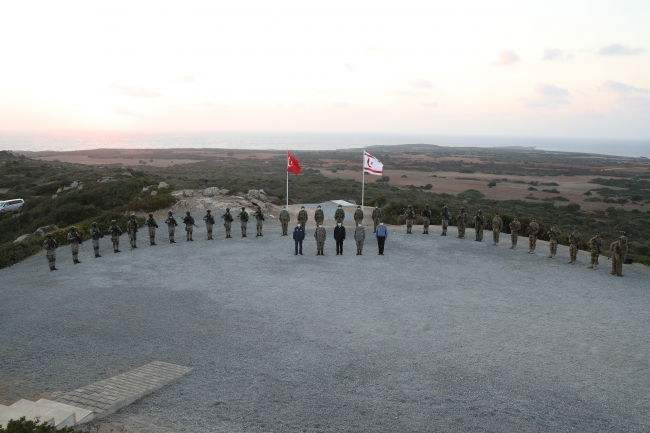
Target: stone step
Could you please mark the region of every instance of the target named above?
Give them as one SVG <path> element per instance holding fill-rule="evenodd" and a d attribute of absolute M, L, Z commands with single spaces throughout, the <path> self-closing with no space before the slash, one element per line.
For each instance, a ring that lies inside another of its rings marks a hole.
<path fill-rule="evenodd" d="M 54 425 L 56 428 L 71 427 L 75 425 L 75 410 L 64 410 L 60 408 L 52 408 L 42 404 L 23 399 L 16 402 L 9 407 L 31 413 L 34 416 L 40 417 L 42 419 L 54 418 Z"/>
<path fill-rule="evenodd" d="M 38 419 L 45 424 L 54 425 L 54 418 L 50 418 L 34 416 L 31 412 L 26 411 L 4 405 L 0 405 L 0 428 L 5 428 L 10 420 L 19 420 L 22 416 L 29 420 L 35 421 L 34 420 Z"/>
<path fill-rule="evenodd" d="M 54 409 L 61 409 L 67 411 L 71 411 L 75 413 L 75 424 L 82 424 L 91 421 L 93 418 L 93 412 L 88 410 L 82 409 L 77 407 L 54 401 L 45 399 L 41 399 L 36 402 L 42 405 Z"/>

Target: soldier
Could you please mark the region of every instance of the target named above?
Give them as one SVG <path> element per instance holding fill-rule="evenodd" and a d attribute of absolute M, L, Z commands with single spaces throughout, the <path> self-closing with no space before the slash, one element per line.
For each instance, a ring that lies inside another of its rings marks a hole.
<path fill-rule="evenodd" d="M 579 244 L 582 238 L 579 232 L 579 228 L 574 226 L 574 231 L 570 234 L 569 238 L 570 244 L 570 260 L 567 264 L 575 264 L 577 257 L 578 250 Z"/>
<path fill-rule="evenodd" d="M 228 207 L 225 212 L 221 217 L 224 221 L 224 225 L 226 234 L 226 238 L 231 238 L 231 225 L 234 220 Z"/>
<path fill-rule="evenodd" d="M 477 241 L 482 242 L 483 236 L 484 227 L 487 223 L 486 218 L 483 214 L 483 210 L 479 210 L 477 214 L 473 219 L 474 220 L 475 228 L 475 232 L 476 236 L 475 241 Z"/>
<path fill-rule="evenodd" d="M 183 223 L 185 224 L 186 236 L 187 237 L 186 242 L 193 241 L 193 227 L 196 226 L 194 218 L 191 216 L 190 211 L 186 211 L 186 215 L 183 219 Z"/>
<path fill-rule="evenodd" d="M 207 240 L 213 240 L 213 225 L 215 224 L 215 220 L 211 213 L 211 210 L 207 209 L 206 214 L 203 218 L 206 224 L 207 236 Z"/>
<path fill-rule="evenodd" d="M 173 213 L 170 209 L 168 212 L 168 217 L 165 221 L 165 222 L 168 226 L 169 239 L 170 243 L 175 243 L 174 237 L 176 225 L 177 226 L 179 225 L 173 216 Z"/>
<path fill-rule="evenodd" d="M 135 214 L 133 212 L 128 220 L 126 228 L 128 233 L 131 247 L 131 250 L 137 247 L 136 243 L 137 237 L 138 225 Z"/>
<path fill-rule="evenodd" d="M 238 215 L 238 217 L 240 220 L 240 224 L 242 233 L 242 237 L 246 237 L 247 224 L 249 219 L 249 216 L 244 206 L 243 208 L 242 206 L 241 211 Z"/>
<path fill-rule="evenodd" d="M 362 251 L 365 238 L 365 228 L 363 227 L 361 222 L 359 222 L 357 228 L 355 229 L 354 236 L 357 248 L 357 255 L 362 255 Z"/>
<path fill-rule="evenodd" d="M 407 230 L 406 234 L 412 234 L 412 229 L 413 221 L 415 217 L 415 213 L 412 209 L 412 205 L 409 205 L 407 210 L 406 210 L 404 214 L 406 225 Z"/>
<path fill-rule="evenodd" d="M 337 223 L 343 223 L 343 222 L 345 218 L 345 213 L 342 207 L 342 205 L 338 205 L 338 207 L 335 213 L 334 217 Z"/>
<path fill-rule="evenodd" d="M 444 206 L 442 211 L 440 214 L 441 218 L 442 230 L 441 236 L 447 236 L 447 230 L 449 221 L 451 216 L 448 210 L 447 206 Z"/>
<path fill-rule="evenodd" d="M 92 227 L 90 231 L 90 236 L 92 240 L 92 242 L 94 253 L 95 258 L 102 257 L 99 253 L 99 239 L 104 237 L 104 236 L 98 228 L 96 222 L 92 222 Z"/>
<path fill-rule="evenodd" d="M 304 232 L 305 229 L 306 231 L 306 223 L 308 220 L 308 214 L 304 206 L 302 206 L 297 218 L 299 223 L 302 227 Z"/>
<path fill-rule="evenodd" d="M 610 274 L 615 276 L 622 276 L 622 262 L 623 260 L 621 248 L 620 238 L 610 244 L 610 249 L 612 265 L 612 269 Z M 620 262 L 621 275 L 618 275 L 619 264 Z"/>
<path fill-rule="evenodd" d="M 315 212 L 314 218 L 317 225 L 317 227 L 324 223 L 324 213 L 319 204 Z"/>
<path fill-rule="evenodd" d="M 558 222 L 555 222 L 552 228 L 550 229 L 549 234 L 550 240 L 549 244 L 550 248 L 550 255 L 547 257 L 554 259 L 557 252 L 557 247 L 559 238 L 562 233 L 558 226 Z"/>
<path fill-rule="evenodd" d="M 358 226 L 362 221 L 364 217 L 363 211 L 361 208 L 361 206 L 357 206 L 357 208 L 353 216 L 353 217 L 355 221 L 355 225 L 357 225 Z"/>
<path fill-rule="evenodd" d="M 373 232 L 374 233 L 376 233 L 376 230 L 382 217 L 381 210 L 378 204 L 375 204 L 375 208 L 372 213 L 373 225 L 374 225 Z"/>
<path fill-rule="evenodd" d="M 153 217 L 153 213 L 149 213 L 149 218 L 146 220 L 145 225 L 147 225 L 148 229 L 148 233 L 150 238 L 150 246 L 158 245 L 155 242 L 155 232 L 158 227 L 156 220 Z"/>
<path fill-rule="evenodd" d="M 589 240 L 591 259 L 590 265 L 587 267 L 594 270 L 598 269 L 597 268 L 598 262 L 601 251 L 603 245 L 600 232 L 596 232 L 596 235 Z"/>
<path fill-rule="evenodd" d="M 257 232 L 256 237 L 259 236 L 263 236 L 262 233 L 263 222 L 265 218 L 264 217 L 262 210 L 260 206 L 259 207 L 258 205 L 257 210 L 254 214 L 254 216 L 256 219 L 256 226 Z"/>
<path fill-rule="evenodd" d="M 521 228 L 521 224 L 518 219 L 518 215 L 515 215 L 513 220 L 514 221 L 510 222 L 509 226 L 511 233 L 511 240 L 512 244 L 510 248 L 514 250 L 516 248 L 518 239 L 518 233 Z"/>
<path fill-rule="evenodd" d="M 113 247 L 115 253 L 121 252 L 119 249 L 119 243 L 120 237 L 123 233 L 121 229 L 119 227 L 116 222 L 116 220 L 112 220 L 110 226 L 107 233 L 111 234 L 111 239 Z"/>
<path fill-rule="evenodd" d="M 78 255 L 79 247 L 82 243 L 82 240 L 74 226 L 71 226 L 68 235 L 67 233 L 67 238 L 70 243 L 73 261 L 74 264 L 82 263 L 78 259 Z"/>
<path fill-rule="evenodd" d="M 500 217 L 499 213 L 497 212 L 496 212 L 492 222 L 493 232 L 493 245 L 498 245 L 500 236 L 500 233 L 503 228 L 503 221 Z"/>
<path fill-rule="evenodd" d="M 59 270 L 55 267 L 56 255 L 56 249 L 59 245 L 53 238 L 51 233 L 46 234 L 46 239 L 43 246 L 46 250 L 46 256 L 48 260 L 50 271 Z"/>
<path fill-rule="evenodd" d="M 529 231 L 529 249 L 528 253 L 530 254 L 534 253 L 536 246 L 537 235 L 540 229 L 539 225 L 536 221 L 536 217 L 533 217 L 528 229 Z"/>
<path fill-rule="evenodd" d="M 324 246 L 326 238 L 326 230 L 323 226 L 323 225 L 322 221 L 318 226 L 314 233 L 314 237 L 316 241 L 317 245 L 317 255 L 324 255 Z"/>
<path fill-rule="evenodd" d="M 287 209 L 283 209 L 280 213 L 279 215 L 279 219 L 281 223 L 282 227 L 282 236 L 287 236 L 288 234 L 288 224 L 290 221 L 290 215 Z"/>
<path fill-rule="evenodd" d="M 429 227 L 432 215 L 430 208 L 429 210 L 429 205 L 427 204 L 421 214 L 423 217 L 423 234 L 429 234 Z"/>
<path fill-rule="evenodd" d="M 624 232 L 620 232 L 621 234 L 618 241 L 619 245 L 618 253 L 619 255 L 619 259 L 616 263 L 616 276 L 622 277 L 622 267 L 625 262 L 628 249 L 626 233 Z"/>
<path fill-rule="evenodd" d="M 457 216 L 457 220 L 458 238 L 464 238 L 465 234 L 466 225 L 468 218 L 467 214 L 464 207 L 461 207 L 459 212 Z"/>

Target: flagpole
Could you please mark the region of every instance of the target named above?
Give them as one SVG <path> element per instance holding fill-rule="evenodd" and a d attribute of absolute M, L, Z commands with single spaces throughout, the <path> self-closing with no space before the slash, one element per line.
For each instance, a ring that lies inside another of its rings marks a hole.
<path fill-rule="evenodd" d="M 288 184 L 288 177 L 289 179 L 287 167 L 285 167 L 286 175 L 286 210 L 288 211 L 289 200 L 288 195 L 289 191 Z M 288 162 L 289 153 L 288 149 L 287 152 L 287 160 Z"/>
<path fill-rule="evenodd" d="M 365 164 L 365 149 L 363 150 L 362 167 L 362 200 L 361 209 L 363 213 L 364 207 L 364 203 L 365 183 L 365 168 L 364 170 Z"/>

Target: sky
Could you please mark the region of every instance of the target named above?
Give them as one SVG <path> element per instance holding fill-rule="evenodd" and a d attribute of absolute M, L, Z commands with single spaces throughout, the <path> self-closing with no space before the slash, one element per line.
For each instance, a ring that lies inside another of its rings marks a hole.
<path fill-rule="evenodd" d="M 422 133 L 480 135 L 649 139 L 650 127 L 650 1 L 431 1 L 214 1 L 19 1 L 0 1 L 0 131 L 59 132 L 300 131 Z"/>

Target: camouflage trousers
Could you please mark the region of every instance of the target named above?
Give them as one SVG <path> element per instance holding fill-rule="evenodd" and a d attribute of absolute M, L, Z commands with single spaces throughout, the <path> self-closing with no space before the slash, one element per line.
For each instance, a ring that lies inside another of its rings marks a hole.
<path fill-rule="evenodd" d="M 612 262 L 612 270 L 610 273 L 617 276 L 622 276 L 622 268 L 623 262 L 622 257 L 618 254 L 612 254 L 611 260 Z"/>
<path fill-rule="evenodd" d="M 186 224 L 185 227 L 185 231 L 190 238 L 193 232 L 193 225 L 191 224 Z"/>
<path fill-rule="evenodd" d="M 577 245 L 572 243 L 570 246 L 570 263 L 574 263 L 577 261 L 578 247 Z"/>
<path fill-rule="evenodd" d="M 300 220 L 298 221 L 301 226 L 304 232 L 305 230 L 306 232 L 306 222 L 308 221 L 304 220 Z"/>
<path fill-rule="evenodd" d="M 128 232 L 131 248 L 137 247 L 136 246 L 137 236 L 137 232 L 133 231 L 129 231 L 129 234 Z"/>
<path fill-rule="evenodd" d="M 423 231 L 424 233 L 428 233 L 428 231 L 430 223 L 430 219 L 427 217 L 423 217 Z"/>
<path fill-rule="evenodd" d="M 174 240 L 175 230 L 175 226 L 173 225 L 168 225 L 168 228 L 169 240 L 172 241 Z"/>
<path fill-rule="evenodd" d="M 242 232 L 242 236 L 246 236 L 247 226 L 247 221 L 240 221 L 241 230 Z"/>
<path fill-rule="evenodd" d="M 98 256 L 99 254 L 99 247 L 100 249 L 99 243 L 99 239 L 92 239 L 92 243 L 95 256 Z"/>
<path fill-rule="evenodd" d="M 442 221 L 442 234 L 445 235 L 447 234 L 448 222 L 448 220 L 444 219 Z"/>
<path fill-rule="evenodd" d="M 476 239 L 474 240 L 478 241 L 482 241 L 483 237 L 483 226 L 476 226 L 475 229 Z"/>
<path fill-rule="evenodd" d="M 76 242 L 74 242 L 69 245 L 71 245 L 71 249 L 73 260 L 78 260 L 79 244 Z"/>
<path fill-rule="evenodd" d="M 321 241 L 316 240 L 317 246 L 317 251 L 321 251 L 321 253 L 324 249 L 325 240 Z"/>
<path fill-rule="evenodd" d="M 55 267 L 56 255 L 56 250 L 47 250 L 46 254 L 46 258 L 47 257 L 50 269 L 52 269 Z"/>
<path fill-rule="evenodd" d="M 261 231 L 263 227 L 263 220 L 256 220 L 256 230 L 257 228 L 258 232 L 262 232 Z"/>
<path fill-rule="evenodd" d="M 373 218 L 373 232 L 376 232 L 376 228 L 377 228 L 379 224 L 380 218 Z"/>
<path fill-rule="evenodd" d="M 411 233 L 412 229 L 413 221 L 413 219 L 406 219 L 406 223 L 407 233 Z"/>
<path fill-rule="evenodd" d="M 155 233 L 156 229 L 155 226 L 150 226 L 152 227 L 148 227 L 148 233 L 150 238 L 150 242 L 153 243 L 155 242 Z"/>
<path fill-rule="evenodd" d="M 553 258 L 557 253 L 557 248 L 558 242 L 559 241 L 551 239 L 549 244 L 550 248 L 550 257 Z"/>
<path fill-rule="evenodd" d="M 120 239 L 119 235 L 112 235 L 111 238 L 112 243 L 114 251 L 117 251 L 119 248 L 119 243 Z"/>
<path fill-rule="evenodd" d="M 517 245 L 518 239 L 518 234 L 515 233 L 511 233 L 511 237 L 512 247 L 510 247 L 514 249 Z"/>
<path fill-rule="evenodd" d="M 283 235 L 287 235 L 288 233 L 288 222 L 281 222 L 282 228 L 282 233 Z"/>
<path fill-rule="evenodd" d="M 591 263 L 590 261 L 591 266 L 597 266 L 599 263 L 599 257 L 600 253 L 591 251 L 591 256 Z"/>
<path fill-rule="evenodd" d="M 534 252 L 535 251 L 537 238 L 536 235 L 532 234 L 530 235 L 529 236 L 529 250 L 530 252 Z"/>
<path fill-rule="evenodd" d="M 361 252 L 363 248 L 364 242 L 363 240 L 355 240 L 356 244 L 356 247 L 359 252 Z"/>
<path fill-rule="evenodd" d="M 465 234 L 465 232 L 466 228 L 464 224 L 458 224 L 457 228 L 458 230 L 458 238 L 464 238 Z"/>
<path fill-rule="evenodd" d="M 208 239 L 212 239 L 213 228 L 213 224 L 211 223 L 206 223 L 207 237 Z"/>
<path fill-rule="evenodd" d="M 498 244 L 499 242 L 500 234 L 500 230 L 496 229 L 493 229 L 493 240 L 494 244 Z"/>
<path fill-rule="evenodd" d="M 226 232 L 226 236 L 230 236 L 231 230 L 232 222 L 228 221 L 225 221 L 224 223 L 224 227 Z"/>

